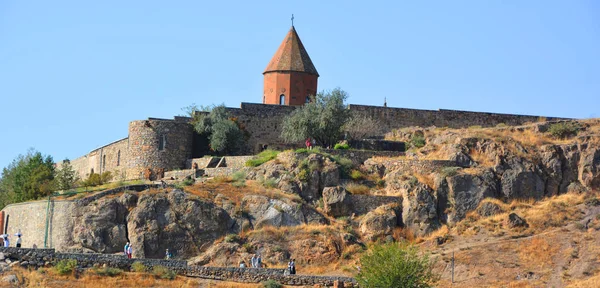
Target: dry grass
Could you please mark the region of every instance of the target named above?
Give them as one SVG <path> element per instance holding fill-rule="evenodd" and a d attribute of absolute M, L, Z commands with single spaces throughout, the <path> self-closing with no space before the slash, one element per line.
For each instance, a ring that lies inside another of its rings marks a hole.
<path fill-rule="evenodd" d="M 214 200 L 216 196 L 220 194 L 224 196 L 235 204 L 237 205 L 241 204 L 243 197 L 249 195 L 260 195 L 275 199 L 288 199 L 297 202 L 301 202 L 302 200 L 299 195 L 293 194 L 285 193 L 277 189 L 266 188 L 255 181 L 248 180 L 246 187 L 236 187 L 227 182 L 210 182 L 197 184 L 192 186 L 188 186 L 184 188 L 185 191 L 206 200 Z"/>
<path fill-rule="evenodd" d="M 357 195 L 365 195 L 369 194 L 370 188 L 367 186 L 362 184 L 358 184 L 353 182 L 351 182 L 344 185 L 344 188 L 352 194 Z"/>
<path fill-rule="evenodd" d="M 491 167 L 496 165 L 495 160 L 496 159 L 492 159 L 485 154 L 478 151 L 474 149 L 470 149 L 469 156 L 476 162 L 480 165 L 486 167 Z"/>
<path fill-rule="evenodd" d="M 557 244 L 548 242 L 543 236 L 539 236 L 531 239 L 522 241 L 519 245 L 518 251 L 519 259 L 521 264 L 531 268 L 543 268 L 551 266 L 553 263 L 553 258 L 557 253 L 559 249 Z"/>
<path fill-rule="evenodd" d="M 414 173 L 413 175 L 420 183 L 424 184 L 432 189 L 436 189 L 435 184 L 434 175 L 432 174 L 426 174 Z"/>

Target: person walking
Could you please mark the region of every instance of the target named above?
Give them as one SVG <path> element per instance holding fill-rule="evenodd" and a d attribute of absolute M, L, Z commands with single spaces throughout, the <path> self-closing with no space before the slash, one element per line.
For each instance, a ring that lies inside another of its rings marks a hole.
<path fill-rule="evenodd" d="M 310 150 L 311 148 L 311 143 L 310 138 L 307 138 L 305 142 L 305 143 L 307 150 Z"/>
<path fill-rule="evenodd" d="M 294 275 L 296 274 L 295 263 L 295 259 L 291 259 L 288 264 L 288 268 L 289 272 L 290 275 Z"/>
<path fill-rule="evenodd" d="M 130 244 L 130 242 L 127 242 L 124 247 L 124 250 L 123 251 L 125 256 L 128 256 L 128 251 Z"/>
<path fill-rule="evenodd" d="M 17 234 L 18 238 L 16 242 L 16 247 L 19 248 L 21 247 L 22 243 L 22 241 L 21 234 Z"/>
<path fill-rule="evenodd" d="M 10 244 L 8 237 L 9 236 L 5 234 L 4 237 L 4 247 L 9 247 L 9 242 Z"/>
<path fill-rule="evenodd" d="M 251 264 L 252 268 L 257 268 L 257 254 L 254 254 L 251 259 Z"/>
<path fill-rule="evenodd" d="M 131 259 L 132 257 L 132 246 L 129 244 L 127 248 L 127 255 L 128 259 Z"/>
<path fill-rule="evenodd" d="M 168 248 L 167 247 L 165 254 L 165 259 L 169 260 L 172 256 L 172 254 L 170 253 Z"/>
<path fill-rule="evenodd" d="M 262 260 L 260 254 L 259 254 L 256 260 L 257 266 L 256 268 L 261 268 L 262 266 Z"/>

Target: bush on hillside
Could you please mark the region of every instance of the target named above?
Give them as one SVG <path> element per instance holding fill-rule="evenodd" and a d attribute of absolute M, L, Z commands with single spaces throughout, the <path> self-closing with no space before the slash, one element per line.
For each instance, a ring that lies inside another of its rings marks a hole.
<path fill-rule="evenodd" d="M 57 273 L 61 275 L 71 274 L 75 269 L 77 266 L 77 260 L 71 259 L 63 259 L 56 263 L 55 267 L 54 267 Z"/>
<path fill-rule="evenodd" d="M 153 274 L 157 277 L 158 277 L 162 279 L 167 279 L 171 280 L 175 279 L 176 275 L 176 273 L 168 268 L 167 267 L 158 265 L 159 266 L 154 266 L 152 270 L 152 274 Z"/>
<path fill-rule="evenodd" d="M 579 131 L 581 128 L 579 124 L 575 122 L 559 122 L 561 123 L 557 123 L 550 125 L 548 132 L 555 138 L 564 139 L 569 137 L 576 136 Z"/>
<path fill-rule="evenodd" d="M 337 143 L 336 145 L 335 143 L 334 150 L 345 150 L 350 149 L 350 148 L 349 144 L 345 143 Z"/>
<path fill-rule="evenodd" d="M 112 277 L 117 276 L 122 274 L 124 272 L 120 269 L 111 267 L 105 267 L 101 268 L 96 268 L 91 271 L 100 276 L 107 276 Z"/>
<path fill-rule="evenodd" d="M 426 142 L 424 137 L 420 135 L 415 135 L 411 138 L 410 143 L 413 147 L 420 148 L 425 146 Z"/>
<path fill-rule="evenodd" d="M 132 271 L 140 273 L 146 272 L 147 270 L 147 268 L 143 263 L 139 262 L 134 262 L 131 266 Z"/>
<path fill-rule="evenodd" d="M 356 278 L 360 286 L 368 288 L 375 287 L 431 287 L 437 278 L 432 271 L 432 264 L 427 255 L 421 255 L 417 247 L 411 245 L 405 242 L 400 243 L 391 243 L 371 246 L 369 250 L 360 260 L 361 266 L 361 270 Z"/>
<path fill-rule="evenodd" d="M 284 286 L 278 282 L 274 280 L 267 280 L 267 281 L 260 283 L 263 285 L 260 287 L 265 288 L 283 288 Z"/>

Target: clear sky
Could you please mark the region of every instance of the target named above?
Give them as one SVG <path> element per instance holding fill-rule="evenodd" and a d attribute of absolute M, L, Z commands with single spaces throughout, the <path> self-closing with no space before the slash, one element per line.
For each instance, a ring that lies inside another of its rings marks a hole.
<path fill-rule="evenodd" d="M 451 109 L 583 118 L 600 117 L 600 1 L 590 0 L 556 1 L 482 0 L 462 1 L 125 1 L 40 1 L 0 0 L 0 121 L 2 129 L 0 140 L 0 167 L 4 167 L 19 154 L 32 147 L 59 160 L 78 157 L 100 146 L 127 136 L 128 122 L 153 117 L 169 118 L 182 113 L 181 108 L 194 103 L 202 105 L 223 103 L 238 108 L 241 102 L 262 102 L 262 72 L 291 26 L 291 13 L 295 15 L 295 26 L 320 75 L 319 90 L 341 87 L 350 94 L 349 103 L 382 105 L 386 96 L 389 106 L 425 109 Z"/>

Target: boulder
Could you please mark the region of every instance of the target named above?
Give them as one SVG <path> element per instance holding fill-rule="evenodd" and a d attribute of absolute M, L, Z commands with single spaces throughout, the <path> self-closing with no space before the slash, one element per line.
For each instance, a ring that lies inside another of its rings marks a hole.
<path fill-rule="evenodd" d="M 476 210 L 478 214 L 482 217 L 487 217 L 499 214 L 504 213 L 504 212 L 501 206 L 496 203 L 488 201 L 485 201 L 479 205 Z"/>
<path fill-rule="evenodd" d="M 333 187 L 327 187 L 323 189 L 323 197 L 324 211 L 329 215 L 335 217 L 345 216 L 349 216 L 352 214 L 353 206 L 349 196 L 347 192 L 343 187 L 339 186 Z"/>
<path fill-rule="evenodd" d="M 268 197 L 259 195 L 246 195 L 242 200 L 242 206 L 246 212 L 250 215 L 251 221 L 254 228 L 260 228 L 266 226 L 272 226 L 276 227 L 287 226 L 296 226 L 304 223 L 304 216 L 302 212 L 302 205 L 291 201 L 286 201 L 275 199 L 269 199 Z"/>
<path fill-rule="evenodd" d="M 480 175 L 461 174 L 452 176 L 446 178 L 448 185 L 448 197 L 453 206 L 448 214 L 448 223 L 455 223 L 465 218 L 467 212 L 476 209 L 481 201 L 488 197 L 494 197 L 498 192 L 497 183 L 494 175 L 490 168 L 482 171 Z"/>
<path fill-rule="evenodd" d="M 18 285 L 19 283 L 19 281 L 17 276 L 13 274 L 5 276 L 2 278 L 2 282 L 8 283 L 12 285 Z"/>
<path fill-rule="evenodd" d="M 213 203 L 200 200 L 196 197 L 190 196 L 180 190 L 174 190 L 170 193 L 144 194 L 139 197 L 138 204 L 127 216 L 128 235 L 130 240 L 135 258 L 163 258 L 166 248 L 174 252 L 174 256 L 184 258 L 197 254 L 208 247 L 217 239 L 229 233 L 235 223 L 227 213 Z"/>
<path fill-rule="evenodd" d="M 522 218 L 515 213 L 510 213 L 508 216 L 507 223 L 508 221 L 508 227 L 512 228 L 519 227 L 527 227 L 529 226 L 525 219 Z"/>
<path fill-rule="evenodd" d="M 128 208 L 124 206 L 119 198 L 111 198 L 109 199 L 103 198 L 92 202 L 84 206 L 77 206 L 76 212 L 77 217 L 74 218 L 74 228 L 72 233 L 73 245 L 70 249 L 90 249 L 98 253 L 114 253 L 122 251 L 123 247 L 127 241 L 127 222 Z"/>
<path fill-rule="evenodd" d="M 432 191 L 429 187 L 421 183 L 416 183 L 412 189 L 403 195 L 402 210 L 402 223 L 414 232 L 416 236 L 422 236 L 440 227 L 440 223 L 437 214 L 437 204 Z"/>
<path fill-rule="evenodd" d="M 395 227 L 399 226 L 400 222 L 398 216 L 397 205 L 393 204 L 389 204 L 380 207 L 366 214 L 361 220 L 359 228 L 361 233 L 366 240 L 371 241 L 390 235 Z"/>

